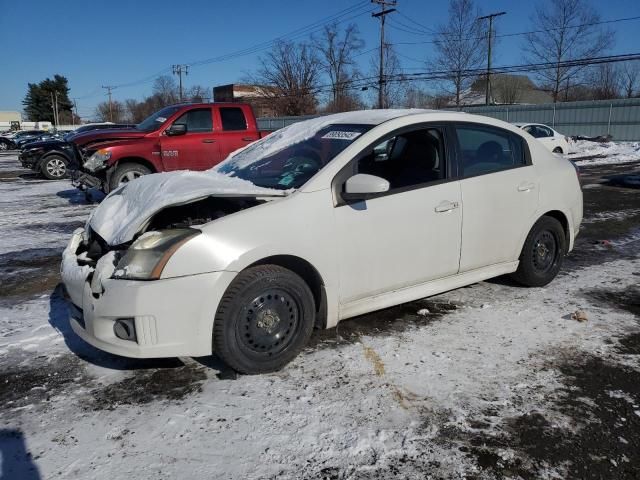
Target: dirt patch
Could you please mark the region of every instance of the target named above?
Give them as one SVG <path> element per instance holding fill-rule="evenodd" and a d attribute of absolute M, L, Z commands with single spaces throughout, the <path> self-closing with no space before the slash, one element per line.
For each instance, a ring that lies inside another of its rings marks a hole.
<path fill-rule="evenodd" d="M 12 367 L 8 370 L 0 372 L 0 415 L 8 410 L 26 405 L 43 403 L 60 394 L 70 385 L 86 379 L 84 368 L 75 356 L 69 355 L 54 359 L 49 362 L 33 362 L 28 368 Z"/>
<path fill-rule="evenodd" d="M 629 312 L 640 318 L 640 283 L 621 289 L 600 289 L 590 290 L 583 292 L 583 296 L 588 299 L 597 303 L 601 303 L 605 306 Z"/>
<path fill-rule="evenodd" d="M 311 351 L 341 344 L 358 342 L 362 336 L 370 336 L 387 335 L 391 333 L 399 333 L 428 324 L 457 309 L 461 305 L 429 299 L 423 299 L 341 321 L 335 328 L 315 331 L 306 350 Z"/>
<path fill-rule="evenodd" d="M 202 391 L 202 383 L 207 379 L 206 368 L 198 366 L 184 365 L 176 368 L 156 369 L 145 371 L 138 371 L 133 375 L 113 384 L 94 389 L 91 393 L 92 400 L 86 407 L 95 410 L 113 410 L 120 405 L 139 405 L 161 400 L 179 401 L 191 394 Z"/>
<path fill-rule="evenodd" d="M 28 230 L 31 232 L 38 230 L 56 233 L 68 234 L 71 235 L 77 228 L 84 227 L 85 221 L 79 221 L 62 222 L 40 223 L 31 223 L 27 225 L 21 225 L 16 227 L 17 230 Z M 75 213 L 71 216 L 77 217 L 78 213 Z"/>
<path fill-rule="evenodd" d="M 636 479 L 640 477 L 640 371 L 625 365 L 589 355 L 576 354 L 566 358 L 553 368 L 563 375 L 565 386 L 558 391 L 556 400 L 547 412 L 533 411 L 503 420 L 497 427 L 474 432 L 449 429 L 443 440 L 459 445 L 459 450 L 475 461 L 484 474 L 480 477 L 537 479 L 548 475 L 550 469 L 560 472 L 563 478 L 600 479 Z M 549 418 L 560 414 L 568 421 L 561 426 L 552 422 Z M 637 337 L 632 342 L 637 349 Z"/>
<path fill-rule="evenodd" d="M 0 254 L 0 297 L 32 295 L 52 290 L 59 283 L 59 268 L 62 248 L 42 248 L 40 249 L 29 249 Z"/>

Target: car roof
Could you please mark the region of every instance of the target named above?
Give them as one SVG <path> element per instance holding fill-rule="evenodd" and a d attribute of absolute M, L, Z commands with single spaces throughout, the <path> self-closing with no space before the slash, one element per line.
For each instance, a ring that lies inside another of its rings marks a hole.
<path fill-rule="evenodd" d="M 357 124 L 378 125 L 386 121 L 404 116 L 429 113 L 436 114 L 443 113 L 437 110 L 421 109 L 372 109 L 370 110 L 364 110 L 339 113 L 321 117 L 325 123 L 344 124 Z"/>

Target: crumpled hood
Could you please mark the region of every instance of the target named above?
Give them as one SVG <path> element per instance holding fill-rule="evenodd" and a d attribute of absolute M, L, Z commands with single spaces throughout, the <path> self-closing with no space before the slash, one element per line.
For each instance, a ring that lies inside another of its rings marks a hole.
<path fill-rule="evenodd" d="M 144 225 L 158 212 L 168 207 L 192 202 L 211 196 L 284 196 L 291 192 L 259 187 L 248 181 L 228 176 L 213 170 L 202 172 L 184 171 L 161 173 L 143 176 L 114 190 L 93 210 L 86 224 L 112 247 L 131 241 Z"/>

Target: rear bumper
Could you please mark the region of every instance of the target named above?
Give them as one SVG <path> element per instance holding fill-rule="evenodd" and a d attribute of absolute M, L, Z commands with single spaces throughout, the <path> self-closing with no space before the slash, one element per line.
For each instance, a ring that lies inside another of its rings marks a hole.
<path fill-rule="evenodd" d="M 104 351 L 131 358 L 155 358 L 185 356 L 206 356 L 212 353 L 213 323 L 218 304 L 228 285 L 235 276 L 233 272 L 216 272 L 150 281 L 115 280 L 110 278 L 112 268 L 99 262 L 95 269 L 79 265 L 75 253 L 82 239 L 82 231 L 76 231 L 63 255 L 61 275 L 72 305 L 69 310 L 71 326 L 75 333 L 88 343 Z M 132 319 L 135 326 L 135 340 L 126 340 L 116 337 L 114 326 L 118 319 Z"/>

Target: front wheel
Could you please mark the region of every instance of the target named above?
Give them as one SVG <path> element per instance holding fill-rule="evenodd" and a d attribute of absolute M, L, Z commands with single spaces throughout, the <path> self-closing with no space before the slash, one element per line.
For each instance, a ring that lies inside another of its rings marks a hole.
<path fill-rule="evenodd" d="M 561 147 L 557 147 L 553 149 L 553 153 L 560 154 L 564 153 L 563 152 L 562 148 Z"/>
<path fill-rule="evenodd" d="M 240 273 L 229 287 L 220 302 L 214 321 L 213 350 L 223 361 L 238 372 L 249 374 L 272 372 L 281 368 L 295 358 L 308 342 L 313 329 L 315 313 L 313 296 L 306 282 L 299 276 L 291 271 L 276 265 L 263 265 L 250 268 Z"/>
<path fill-rule="evenodd" d="M 520 284 L 531 287 L 539 287 L 547 285 L 556 277 L 561 267 L 567 249 L 565 233 L 563 227 L 557 219 L 545 215 L 536 222 L 529 233 L 520 256 L 518 270 L 511 276 Z"/>
<path fill-rule="evenodd" d="M 146 166 L 136 163 L 125 163 L 118 166 L 110 177 L 109 184 L 109 191 L 112 191 L 120 186 L 120 185 L 128 183 L 144 175 L 152 173 Z"/>
<path fill-rule="evenodd" d="M 56 155 L 52 155 L 47 157 L 42 161 L 41 170 L 42 175 L 46 178 L 50 180 L 58 180 L 64 178 L 67 174 L 68 171 L 67 166 L 67 161 L 63 157 Z"/>

